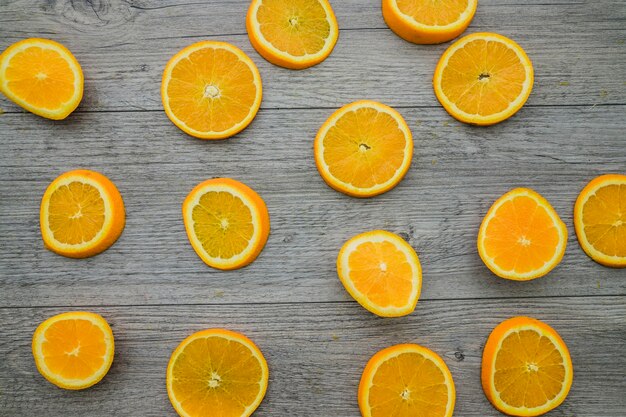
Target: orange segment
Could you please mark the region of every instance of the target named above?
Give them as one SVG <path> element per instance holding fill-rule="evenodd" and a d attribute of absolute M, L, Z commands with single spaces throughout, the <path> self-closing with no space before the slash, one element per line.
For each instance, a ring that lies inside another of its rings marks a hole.
<path fill-rule="evenodd" d="M 536 416 L 541 415 L 555 408 L 565 400 L 573 380 L 573 368 L 567 347 L 556 331 L 543 322 L 527 317 L 514 317 L 499 324 L 491 333 L 485 346 L 482 363 L 482 383 L 484 392 L 491 403 L 501 412 L 515 416 Z"/>
<path fill-rule="evenodd" d="M 529 97 L 533 84 L 533 68 L 530 60 L 522 48 L 515 42 L 503 36 L 493 33 L 475 33 L 462 38 L 449 47 L 441 57 L 436 69 L 433 81 L 436 96 L 445 109 L 455 118 L 466 123 L 481 125 L 491 125 L 509 118 L 521 108 Z"/>
<path fill-rule="evenodd" d="M 602 265 L 621 268 L 626 267 L 626 175 L 614 174 L 606 174 L 598 177 L 591 181 L 581 192 L 576 201 L 574 212 L 575 227 L 579 243 L 588 256 Z"/>
<path fill-rule="evenodd" d="M 251 43 L 261 56 L 273 64 L 292 69 L 302 69 L 318 64 L 329 56 L 335 46 L 339 32 L 337 22 L 332 8 L 327 0 L 252 0 L 247 15 L 246 24 L 248 33 Z"/>
<path fill-rule="evenodd" d="M 351 296 L 365 308 L 371 312 L 380 316 L 391 317 L 403 316 L 409 314 L 415 309 L 421 290 L 421 266 L 417 255 L 411 246 L 400 237 L 387 231 L 378 230 L 357 235 L 345 243 L 338 254 L 337 267 L 338 275 L 342 283 Z"/>
<path fill-rule="evenodd" d="M 407 417 L 417 416 L 440 417 L 452 417 L 454 408 L 456 393 L 451 373 L 443 360 L 434 352 L 424 347 L 414 344 L 402 344 L 389 347 L 378 352 L 368 361 L 361 378 L 358 391 L 358 401 L 360 410 L 363 417 L 386 417 L 390 416 Z"/>
<path fill-rule="evenodd" d="M 412 134 L 402 116 L 392 108 L 376 102 L 365 100 L 346 105 L 333 113 L 320 129 L 316 137 L 314 145 L 315 158 L 318 170 L 326 183 L 336 190 L 355 197 L 369 197 L 381 194 L 395 187 L 404 176 L 410 167 L 413 150 Z"/>
<path fill-rule="evenodd" d="M 122 197 L 114 184 L 106 177 L 94 171 L 82 170 L 75 170 L 64 173 L 53 181 L 48 187 L 42 199 L 40 214 L 40 221 L 42 237 L 46 247 L 54 252 L 68 257 L 81 258 L 93 256 L 107 249 L 120 237 L 125 224 L 125 211 Z"/>
<path fill-rule="evenodd" d="M 218 178 L 205 181 L 194 188 L 183 203 L 183 215 L 186 231 L 193 248 L 203 261 L 212 267 L 225 270 L 240 268 L 249 264 L 259 255 L 268 239 L 270 226 L 269 214 L 265 203 L 255 191 L 240 182 L 225 178 Z"/>
<path fill-rule="evenodd" d="M 76 109 L 82 98 L 83 90 L 83 73 L 77 60 L 67 48 L 56 42 L 45 39 L 31 38 L 14 43 L 0 55 L 0 91 L 19 106 L 33 113 L 46 118 L 58 120 L 65 118 Z"/>
<path fill-rule="evenodd" d="M 478 251 L 482 260 L 493 273 L 503 278 L 514 280 L 530 280 L 546 275 L 562 260 L 567 240 L 567 231 L 566 227 L 550 204 L 539 194 L 527 188 L 517 188 L 500 197 L 492 206 L 483 220 L 478 235 Z"/>
<path fill-rule="evenodd" d="M 114 341 L 112 331 L 106 320 L 97 314 L 85 312 L 71 312 L 57 315 L 50 318 L 39 325 L 33 336 L 32 349 L 37 369 L 47 380 L 61 388 L 75 390 L 87 388 L 99 382 L 107 373 L 112 363 L 114 354 Z"/>
<path fill-rule="evenodd" d="M 168 395 L 173 406 L 181 417 L 197 417 L 211 415 L 218 409 L 221 417 L 246 417 L 251 415 L 260 404 L 267 390 L 269 370 L 266 361 L 258 347 L 244 335 L 223 329 L 208 329 L 194 334 L 185 339 L 174 351 L 168 364 L 166 380 Z"/>
<path fill-rule="evenodd" d="M 247 127 L 254 118 L 260 106 L 262 97 L 262 86 L 260 74 L 256 66 L 248 56 L 235 46 L 224 42 L 204 41 L 190 45 L 173 56 L 167 64 L 163 76 L 161 90 L 163 106 L 167 115 L 174 124 L 189 135 L 204 139 L 223 139 L 234 135 Z"/>

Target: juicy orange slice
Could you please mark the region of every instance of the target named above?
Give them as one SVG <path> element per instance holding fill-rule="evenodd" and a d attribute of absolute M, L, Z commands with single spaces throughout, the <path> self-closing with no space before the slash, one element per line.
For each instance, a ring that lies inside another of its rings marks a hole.
<path fill-rule="evenodd" d="M 107 373 L 112 363 L 114 355 L 114 338 L 110 327 L 104 318 L 97 314 L 86 312 L 69 312 L 50 317 L 38 326 L 33 336 L 32 350 L 37 368 L 42 375 L 51 383 L 61 388 L 72 390 L 85 389 L 98 383 Z"/>
<path fill-rule="evenodd" d="M 545 323 L 529 317 L 514 317 L 499 324 L 490 334 L 484 349 L 482 361 L 482 387 L 488 399 L 497 410 L 513 416 L 539 416 L 559 406 L 567 396 L 573 381 L 573 367 L 567 347 L 557 332 Z"/>
<path fill-rule="evenodd" d="M 40 214 L 40 222 L 42 237 L 46 248 L 60 255 L 76 258 L 83 258 L 96 255 L 110 247 L 120 236 L 125 224 L 125 213 L 123 200 L 115 185 L 105 176 L 97 172 L 85 170 L 75 170 L 64 173 L 53 181 L 46 190 L 42 199 Z"/>
<path fill-rule="evenodd" d="M 451 373 L 443 360 L 434 352 L 424 347 L 414 344 L 401 344 L 386 348 L 378 352 L 368 361 L 361 378 L 358 391 L 358 403 L 363 417 L 412 416 L 451 417 L 454 409 L 456 393 Z"/>
<path fill-rule="evenodd" d="M 222 417 L 246 417 L 251 415 L 260 404 L 264 397 L 267 389 L 269 370 L 265 359 L 256 345 L 242 334 L 222 329 L 208 329 L 189 336 L 175 349 L 168 364 L 166 380 L 168 396 L 174 408 L 181 417 L 201 417 L 218 414 Z"/>
<path fill-rule="evenodd" d="M 166 114 L 175 125 L 189 135 L 204 139 L 222 139 L 235 135 L 247 127 L 253 120 L 260 106 L 262 98 L 262 84 L 260 74 L 255 64 L 246 54 L 236 47 L 228 43 L 211 41 L 202 41 L 186 47 L 171 58 L 164 70 L 161 89 L 162 101 Z"/>
<path fill-rule="evenodd" d="M 506 279 L 522 281 L 538 278 L 548 274 L 561 260 L 565 251 L 567 240 L 567 228 L 549 202 L 533 190 L 526 188 L 517 188 L 500 197 L 490 208 L 481 225 L 478 236 L 478 253 L 485 264 L 494 274 Z"/>
<path fill-rule="evenodd" d="M 446 42 L 457 37 L 468 27 L 474 16 L 477 6 L 478 0 L 441 0 L 437 1 L 427 0 L 382 0 L 383 17 L 390 28 L 399 36 L 408 41 L 419 44 L 433 44 Z"/>
<path fill-rule="evenodd" d="M 194 188 L 184 201 L 183 208 L 183 218 L 189 240 L 199 257 L 209 266 L 220 269 L 227 270 L 240 268 L 249 264 L 256 259 L 267 242 L 270 228 L 269 214 L 265 203 L 255 191 L 240 182 L 226 178 L 218 178 L 205 181 Z"/>
<path fill-rule="evenodd" d="M 421 265 L 417 255 L 411 246 L 399 236 L 383 230 L 377 230 L 358 235 L 347 241 L 340 250 L 337 261 L 337 269 L 339 278 L 350 295 L 360 304 L 369 311 L 380 316 L 389 317 L 395 317 L 407 315 L 414 311 L 421 291 L 422 276 Z"/>
<path fill-rule="evenodd" d="M 7 48 L 0 56 L 0 91 L 19 106 L 33 113 L 46 118 L 58 120 L 65 118 L 76 109 L 82 99 L 84 78 L 81 68 L 77 60 L 67 48 L 56 42 L 47 39 L 29 38 L 15 43 Z"/>
<path fill-rule="evenodd" d="M 355 102 L 338 109 L 321 127 L 316 137 L 314 145 L 315 158 L 318 170 L 326 183 L 336 190 L 355 197 L 369 197 L 381 194 L 395 187 L 402 179 L 410 167 L 413 151 L 412 134 L 402 116 L 392 108 L 376 102 L 366 100 Z"/>
<path fill-rule="evenodd" d="M 459 39 L 444 52 L 436 68 L 433 81 L 436 96 L 448 113 L 462 122 L 479 125 L 490 125 L 501 122 L 516 113 L 526 102 L 531 92 L 533 84 L 533 68 L 530 60 L 522 48 L 512 40 L 494 33 L 475 33 Z"/>
<path fill-rule="evenodd" d="M 606 174 L 598 177 L 591 181 L 581 192 L 576 201 L 574 212 L 575 228 L 579 242 L 584 251 L 595 261 L 606 266 L 622 268 L 626 266 L 626 175 L 614 174 Z"/>
<path fill-rule="evenodd" d="M 320 63 L 330 55 L 337 41 L 339 32 L 337 22 L 332 8 L 327 0 L 252 0 L 247 15 L 246 24 L 248 33 L 251 43 L 261 56 L 273 64 L 292 69 L 304 69 Z"/>

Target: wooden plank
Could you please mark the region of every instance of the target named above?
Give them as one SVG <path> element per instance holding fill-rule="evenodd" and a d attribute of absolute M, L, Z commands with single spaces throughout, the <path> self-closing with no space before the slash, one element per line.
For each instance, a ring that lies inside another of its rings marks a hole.
<path fill-rule="evenodd" d="M 524 108 L 517 118 L 485 130 L 450 121 L 443 109 L 400 109 L 415 135 L 416 151 L 411 171 L 397 189 L 371 200 L 349 198 L 328 188 L 317 174 L 311 150 L 314 135 L 331 110 L 262 111 L 250 128 L 231 140 L 210 143 L 188 137 L 171 124 L 162 112 L 110 113 L 81 113 L 59 124 L 29 115 L 11 114 L 0 116 L 3 127 L 0 131 L 2 180 L 0 184 L 0 228 L 3 240 L 0 250 L 0 306 L 28 306 L 197 303 L 342 301 L 350 299 L 337 278 L 334 264 L 339 247 L 352 235 L 379 227 L 403 234 L 420 254 L 424 269 L 423 299 L 494 298 L 529 296 L 626 294 L 624 271 L 599 266 L 586 257 L 577 243 L 572 224 L 572 208 L 578 193 L 590 179 L 604 172 L 623 172 L 626 168 L 623 128 L 625 106 Z M 548 198 L 566 223 L 570 234 L 567 253 L 561 265 L 545 278 L 526 283 L 510 282 L 494 277 L 480 261 L 475 246 L 477 228 L 494 199 L 515 186 L 530 186 Z M 182 225 L 181 204 L 188 191 L 198 182 L 214 176 L 232 176 L 254 187 L 268 203 L 273 228 L 267 247 L 255 263 L 239 271 L 217 272 L 203 264 L 190 247 Z M 80 167 L 96 169 L 111 177 L 119 187 L 126 202 L 128 222 L 121 239 L 109 251 L 88 260 L 70 260 L 44 250 L 39 233 L 38 214 L 40 198 L 49 182 L 62 172 Z"/>
<path fill-rule="evenodd" d="M 456 415 L 471 417 L 501 416 L 487 402 L 480 385 L 480 366 L 483 345 L 491 329 L 502 320 L 514 315 L 530 315 L 547 322 L 559 332 L 569 347 L 573 359 L 575 380 L 569 396 L 563 405 L 550 415 L 622 417 L 626 404 L 624 370 L 626 366 L 623 348 L 626 337 L 626 306 L 624 297 L 495 300 L 437 301 L 421 303 L 412 316 L 396 319 L 378 319 L 354 303 L 211 306 L 119 307 L 95 309 L 111 322 L 116 340 L 116 356 L 110 372 L 99 385 L 82 392 L 63 391 L 46 382 L 36 371 L 30 351 L 32 333 L 39 322 L 65 309 L 0 309 L 0 393 L 0 408 L 4 416 L 43 415 L 50 417 L 88 415 L 93 417 L 117 415 L 146 416 L 174 416 L 165 391 L 165 369 L 170 353 L 182 339 L 194 331 L 210 327 L 224 327 L 243 332 L 253 339 L 265 354 L 270 367 L 270 383 L 267 395 L 255 416 L 357 416 L 356 391 L 361 372 L 366 362 L 377 350 L 396 343 L 413 342 L 429 347 L 440 354 L 451 369 L 457 391 Z"/>

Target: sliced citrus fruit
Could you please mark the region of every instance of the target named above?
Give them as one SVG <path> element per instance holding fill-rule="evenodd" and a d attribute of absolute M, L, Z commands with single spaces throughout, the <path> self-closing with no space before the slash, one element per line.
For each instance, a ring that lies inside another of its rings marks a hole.
<path fill-rule="evenodd" d="M 541 321 L 527 317 L 514 317 L 501 323 L 493 330 L 488 339 L 483 352 L 481 377 L 483 389 L 488 399 L 497 410 L 513 416 L 538 416 L 544 414 L 560 405 L 567 396 L 573 381 L 573 367 L 567 347 L 556 331 Z"/>
<path fill-rule="evenodd" d="M 368 362 L 363 372 L 358 389 L 358 403 L 363 417 L 414 416 L 445 417 L 452 417 L 454 408 L 456 393 L 451 373 L 442 358 L 431 350 L 416 344 L 400 344 L 383 349 L 374 355 Z"/>
<path fill-rule="evenodd" d="M 218 178 L 205 181 L 195 187 L 186 198 L 183 205 L 183 218 L 188 237 L 192 246 L 200 258 L 209 266 L 225 270 L 237 269 L 247 265 L 256 259 L 265 245 L 269 236 L 270 224 L 269 214 L 265 203 L 256 192 L 244 184 L 228 178 Z"/>
<path fill-rule="evenodd" d="M 474 16 L 477 6 L 478 0 L 445 0 L 441 1 L 423 0 L 382 0 L 382 7 L 383 17 L 387 24 L 397 35 L 410 42 L 421 44 L 433 44 L 446 42 L 457 37 L 468 27 Z"/>
<path fill-rule="evenodd" d="M 357 235 L 346 242 L 340 250 L 337 260 L 337 269 L 339 278 L 350 295 L 360 304 L 369 311 L 382 317 L 395 317 L 407 315 L 414 311 L 421 291 L 422 277 L 421 265 L 417 255 L 411 246 L 398 235 L 382 230 L 376 230 Z"/>
<path fill-rule="evenodd" d="M 33 336 L 32 350 L 37 368 L 42 375 L 51 383 L 61 388 L 72 390 L 78 390 L 87 388 L 96 384 L 106 375 L 111 366 L 114 356 L 114 338 L 110 327 L 104 318 L 97 314 L 88 312 L 67 312 L 49 318 L 38 326 Z"/>
<path fill-rule="evenodd" d="M 58 120 L 65 118 L 76 109 L 82 99 L 84 78 L 81 68 L 77 60 L 65 46 L 51 40 L 35 38 L 30 38 L 15 43 L 8 47 L 0 56 L 0 91 L 19 106 L 33 113 L 46 118 Z"/>
<path fill-rule="evenodd" d="M 410 167 L 413 151 L 413 143 L 411 131 L 400 114 L 390 107 L 373 101 L 363 100 L 346 105 L 333 113 L 320 129 L 315 139 L 314 146 L 315 161 L 321 176 L 328 185 L 336 190 L 355 197 L 370 197 L 387 192 L 399 183 Z"/>
<path fill-rule="evenodd" d="M 502 121 L 512 116 L 525 104 L 532 90 L 534 76 L 532 63 L 522 48 L 512 40 L 496 33 L 475 33 L 459 39 L 446 50 L 440 59 L 435 71 L 433 82 L 437 98 L 449 114 L 463 122 L 478 125 L 491 125 Z"/>
<path fill-rule="evenodd" d="M 167 369 L 166 381 L 168 396 L 177 413 L 183 417 L 202 417 L 217 414 L 222 417 L 246 417 L 251 415 L 261 403 L 267 390 L 269 370 L 264 356 L 255 344 L 242 334 L 222 329 L 208 329 L 193 334 L 182 341 L 172 354 Z"/>
<path fill-rule="evenodd" d="M 549 202 L 539 194 L 529 188 L 517 188 L 506 193 L 493 204 L 483 220 L 479 230 L 477 245 L 479 254 L 484 263 L 492 272 L 500 277 L 512 280 L 525 281 L 541 277 L 549 273 L 561 260 L 565 251 L 567 240 L 567 228 Z"/>
<path fill-rule="evenodd" d="M 320 63 L 330 55 L 337 41 L 339 32 L 337 23 L 333 10 L 327 0 L 252 0 L 247 14 L 246 25 L 250 41 L 254 48 L 267 60 L 276 65 L 292 69 L 304 69 Z"/>
<path fill-rule="evenodd" d="M 606 174 L 598 177 L 591 181 L 581 192 L 576 201 L 574 212 L 574 218 L 575 228 L 579 242 L 584 251 L 595 261 L 606 266 L 622 268 L 626 266 L 626 175 L 614 174 Z"/>
<path fill-rule="evenodd" d="M 254 62 L 243 52 L 233 45 L 223 42 L 203 41 L 188 46 L 173 56 L 167 64 L 163 73 L 161 89 L 162 101 L 166 114 L 173 123 L 187 134 L 204 139 L 223 139 L 235 135 L 247 127 L 253 120 L 260 106 L 262 98 L 262 84 L 260 74 Z"/>
<path fill-rule="evenodd" d="M 97 172 L 86 170 L 75 170 L 64 173 L 53 181 L 46 190 L 42 199 L 40 213 L 40 224 L 44 245 L 51 251 L 64 256 L 76 258 L 83 258 L 96 255 L 110 247 L 120 236 L 125 224 L 125 212 L 123 200 L 115 185 L 105 176 Z"/>

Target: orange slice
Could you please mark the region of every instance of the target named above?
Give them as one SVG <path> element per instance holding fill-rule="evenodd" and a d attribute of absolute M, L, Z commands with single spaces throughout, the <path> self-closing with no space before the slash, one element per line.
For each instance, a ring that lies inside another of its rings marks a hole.
<path fill-rule="evenodd" d="M 69 312 L 50 317 L 38 326 L 33 336 L 32 350 L 37 368 L 42 375 L 51 383 L 61 388 L 72 390 L 78 390 L 87 388 L 96 384 L 106 375 L 112 363 L 114 355 L 114 338 L 110 327 L 104 318 L 97 314 L 88 312 Z"/>
<path fill-rule="evenodd" d="M 252 0 L 247 15 L 246 24 L 250 42 L 260 55 L 273 64 L 292 69 L 304 69 L 320 63 L 330 55 L 337 41 L 339 32 L 337 23 L 333 10 L 327 0 Z"/>
<path fill-rule="evenodd" d="M 567 228 L 551 205 L 539 194 L 529 188 L 517 188 L 503 195 L 492 205 L 482 222 L 478 236 L 478 252 L 485 265 L 495 274 L 505 279 L 524 281 L 539 278 L 549 273 L 561 260 L 565 251 L 567 240 Z"/>
<path fill-rule="evenodd" d="M 595 261 L 606 266 L 621 268 L 626 267 L 626 175 L 614 174 L 606 174 L 598 177 L 591 181 L 581 192 L 576 201 L 574 212 L 574 218 L 575 228 L 579 242 L 584 251 Z"/>
<path fill-rule="evenodd" d="M 443 360 L 434 352 L 424 347 L 414 344 L 400 344 L 383 349 L 374 355 L 368 362 L 363 372 L 358 389 L 358 402 L 362 417 L 414 416 L 443 417 L 452 417 L 454 408 L 456 393 L 451 373 Z"/>
<path fill-rule="evenodd" d="M 246 417 L 251 415 L 261 403 L 267 390 L 269 370 L 266 361 L 258 347 L 244 335 L 223 329 L 208 329 L 189 336 L 175 349 L 168 364 L 166 380 L 168 396 L 176 412 L 182 417 L 201 417 L 218 414 L 222 417 Z"/>
<path fill-rule="evenodd" d="M 162 101 L 166 114 L 173 123 L 187 134 L 201 139 L 223 139 L 235 135 L 247 127 L 255 117 L 262 101 L 262 84 L 260 74 L 255 64 L 246 54 L 236 47 L 228 43 L 211 41 L 202 41 L 186 47 L 171 58 L 164 70 L 161 89 Z"/>
<path fill-rule="evenodd" d="M 196 186 L 186 198 L 183 205 L 183 218 L 188 237 L 192 246 L 200 258 L 208 265 L 217 269 L 228 270 L 240 268 L 249 264 L 257 258 L 265 245 L 269 236 L 270 224 L 269 214 L 265 203 L 256 192 L 244 184 L 228 178 L 219 178 L 206 181 Z"/>
<path fill-rule="evenodd" d="M 67 48 L 56 42 L 47 39 L 29 38 L 15 43 L 8 47 L 0 56 L 0 91 L 19 106 L 35 114 L 46 118 L 58 120 L 65 118 L 76 109 L 82 99 L 84 78 L 81 68 L 77 60 Z"/>
<path fill-rule="evenodd" d="M 512 40 L 494 33 L 475 33 L 459 39 L 444 52 L 436 68 L 433 81 L 436 96 L 448 113 L 462 122 L 478 125 L 491 125 L 502 121 L 512 116 L 525 104 L 532 90 L 534 76 L 532 63 L 522 48 Z"/>
<path fill-rule="evenodd" d="M 441 0 L 437 1 L 427 0 L 382 0 L 382 10 L 384 19 L 391 30 L 407 41 L 419 44 L 435 44 L 445 42 L 455 38 L 466 30 L 473 18 L 477 7 L 478 0 Z"/>
<path fill-rule="evenodd" d="M 350 295 L 367 310 L 377 315 L 385 317 L 395 317 L 407 315 L 414 311 L 421 291 L 422 277 L 421 265 L 417 255 L 411 246 L 399 236 L 383 230 L 377 230 L 358 235 L 347 241 L 340 250 L 337 260 L 337 269 L 339 278 Z"/>
<path fill-rule="evenodd" d="M 399 183 L 410 167 L 413 151 L 413 143 L 411 131 L 400 114 L 388 106 L 373 101 L 366 100 L 355 102 L 338 109 L 321 127 L 315 139 L 314 148 L 315 160 L 319 173 L 327 184 L 336 190 L 355 197 L 371 197 L 389 191 Z"/>
<path fill-rule="evenodd" d="M 123 200 L 115 185 L 105 176 L 97 172 L 86 170 L 75 170 L 64 173 L 53 181 L 46 190 L 42 199 L 40 211 L 40 222 L 42 237 L 46 248 L 60 255 L 75 258 L 83 258 L 99 254 L 111 246 L 119 237 L 124 229 L 125 221 L 125 212 Z"/>
<path fill-rule="evenodd" d="M 529 317 L 514 317 L 501 323 L 493 330 L 488 339 L 483 352 L 481 377 L 483 389 L 488 399 L 497 410 L 513 416 L 539 416 L 559 406 L 567 396 L 573 381 L 573 367 L 567 347 L 557 332 L 545 323 Z"/>

